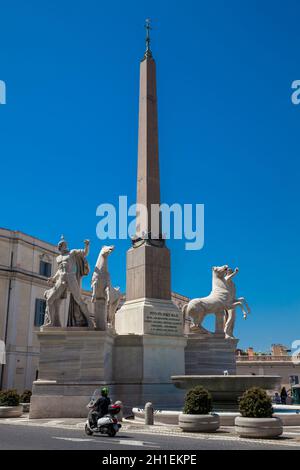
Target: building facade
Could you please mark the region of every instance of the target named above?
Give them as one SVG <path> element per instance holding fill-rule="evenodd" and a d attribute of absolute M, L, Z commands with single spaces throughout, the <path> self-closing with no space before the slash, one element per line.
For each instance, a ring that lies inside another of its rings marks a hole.
<path fill-rule="evenodd" d="M 295 358 L 288 354 L 290 350 L 279 344 L 272 345 L 270 353 L 256 353 L 251 347 L 245 352 L 238 350 L 236 358 L 237 368 L 237 374 L 246 375 L 279 375 L 282 379 L 281 384 L 290 390 L 292 384 L 298 384 L 300 380 L 300 357 Z"/>
<path fill-rule="evenodd" d="M 0 342 L 5 344 L 5 356 L 1 350 L 0 363 L 0 390 L 14 388 L 21 392 L 32 387 L 32 382 L 38 377 L 39 361 L 39 344 L 36 333 L 44 322 L 45 306 L 44 292 L 48 288 L 47 279 L 56 272 L 56 267 L 57 246 L 18 231 L 0 228 Z M 179 308 L 190 299 L 179 294 L 172 293 L 172 299 Z M 85 300 L 89 301 L 92 293 L 83 289 L 82 293 Z M 68 299 L 62 303 L 62 308 L 68 309 Z M 2 364 L 2 357 L 5 357 L 6 363 Z M 125 295 L 120 305 L 125 301 Z"/>
<path fill-rule="evenodd" d="M 6 229 L 0 229 L 0 338 L 4 341 L 6 349 L 6 365 L 0 365 L 0 388 L 15 388 L 22 392 L 25 388 L 31 388 L 32 381 L 36 378 L 38 372 L 39 346 L 35 333 L 43 321 L 45 303 L 43 295 L 47 285 L 47 279 L 55 269 L 56 246 L 50 244 L 20 232 Z"/>

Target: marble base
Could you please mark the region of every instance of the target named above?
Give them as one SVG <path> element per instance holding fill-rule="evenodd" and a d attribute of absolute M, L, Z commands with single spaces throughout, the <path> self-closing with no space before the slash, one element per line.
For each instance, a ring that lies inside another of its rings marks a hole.
<path fill-rule="evenodd" d="M 133 407 L 144 408 L 147 402 L 152 402 L 156 410 L 180 409 L 182 408 L 186 391 L 177 389 L 173 385 L 168 383 L 155 384 L 121 383 L 123 384 L 102 382 L 70 383 L 60 384 L 54 381 L 35 381 L 33 385 L 33 395 L 31 401 L 29 419 L 56 418 L 82 418 L 87 417 L 88 413 L 87 406 L 95 389 L 105 386 L 109 387 L 109 395 L 113 402 L 121 400 L 123 404 L 124 416 L 131 416 Z"/>
<path fill-rule="evenodd" d="M 183 337 L 169 337 L 149 335 L 121 335 L 115 337 L 114 358 L 114 368 L 115 390 L 116 396 L 124 403 L 126 411 L 131 413 L 133 407 L 143 408 L 147 402 L 151 401 L 156 409 L 169 409 L 182 407 L 184 397 L 185 393 L 176 389 L 171 382 L 172 371 L 185 371 L 184 354 L 187 339 Z"/>
<path fill-rule="evenodd" d="M 37 334 L 40 344 L 39 379 L 33 383 L 33 394 L 31 398 L 30 418 L 59 417 L 78 417 L 87 415 L 86 406 L 95 389 L 112 381 L 113 361 L 113 352 L 114 334 L 109 331 L 99 331 L 75 327 L 77 328 L 46 328 Z"/>
<path fill-rule="evenodd" d="M 56 380 L 59 384 L 68 381 L 75 382 L 90 381 L 112 380 L 113 351 L 114 333 L 110 331 L 100 331 L 77 327 L 71 328 L 53 328 L 47 328 L 37 334 L 40 345 L 39 376 L 39 380 Z"/>
<path fill-rule="evenodd" d="M 137 300 L 126 301 L 121 308 L 116 312 L 115 321 L 115 325 L 116 333 L 120 335 L 154 335 L 167 337 L 170 336 L 183 336 L 183 317 L 182 313 L 174 303 L 170 300 L 164 300 L 148 298 L 135 299 Z"/>
<path fill-rule="evenodd" d="M 104 386 L 109 386 L 111 400 L 121 400 L 124 405 L 125 414 L 130 415 L 133 407 L 144 407 L 146 402 L 152 401 L 156 408 L 182 407 L 184 392 L 177 390 L 171 382 L 171 375 L 184 374 L 185 370 L 184 355 L 184 349 L 187 341 L 185 337 L 153 335 L 121 335 L 117 336 L 110 331 L 94 331 L 87 328 L 48 328 L 38 334 L 41 350 L 40 359 L 39 379 L 34 382 L 29 418 L 46 418 L 83 417 L 87 416 L 88 411 L 86 407 L 95 389 Z"/>
<path fill-rule="evenodd" d="M 171 376 L 176 374 L 174 371 L 185 371 L 184 354 L 187 339 L 183 337 L 166 337 L 150 335 L 121 335 L 115 337 L 114 358 L 114 379 L 117 384 L 167 384 L 171 383 Z"/>
<path fill-rule="evenodd" d="M 187 340 L 187 346 L 185 352 L 185 374 L 188 375 L 223 375 L 224 371 L 228 371 L 229 374 L 236 374 L 236 349 L 239 339 L 227 339 L 221 334 L 217 335 L 195 334 L 197 333 L 188 335 Z"/>

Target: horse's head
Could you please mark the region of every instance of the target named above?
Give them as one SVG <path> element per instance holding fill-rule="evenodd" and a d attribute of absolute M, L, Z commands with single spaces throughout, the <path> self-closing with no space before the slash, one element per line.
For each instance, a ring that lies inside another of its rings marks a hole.
<path fill-rule="evenodd" d="M 218 278 L 222 278 L 227 274 L 228 266 L 229 265 L 224 265 L 219 267 L 217 266 L 212 268 L 213 272 Z"/>
<path fill-rule="evenodd" d="M 103 246 L 100 252 L 100 255 L 104 257 L 106 257 L 111 254 L 115 247 L 112 245 L 110 246 Z"/>

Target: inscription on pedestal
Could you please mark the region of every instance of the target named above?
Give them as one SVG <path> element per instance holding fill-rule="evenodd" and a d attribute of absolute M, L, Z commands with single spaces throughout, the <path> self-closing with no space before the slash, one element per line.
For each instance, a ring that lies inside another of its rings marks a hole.
<path fill-rule="evenodd" d="M 145 323 L 145 333 L 148 334 L 158 335 L 173 336 L 177 336 L 182 335 L 182 327 L 183 329 L 182 319 L 180 314 L 175 312 L 164 312 L 149 311 L 145 313 L 144 321 Z"/>

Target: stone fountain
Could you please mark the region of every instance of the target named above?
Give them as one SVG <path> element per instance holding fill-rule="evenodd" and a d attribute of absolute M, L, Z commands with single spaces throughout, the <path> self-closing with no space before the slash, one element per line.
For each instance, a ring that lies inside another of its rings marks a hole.
<path fill-rule="evenodd" d="M 181 376 L 172 376 L 171 378 L 174 385 L 178 388 L 186 391 L 196 386 L 201 385 L 211 393 L 215 411 L 238 411 L 238 399 L 246 390 L 252 387 L 258 387 L 270 391 L 278 389 L 281 384 L 281 376 L 245 375 L 183 375 Z"/>

